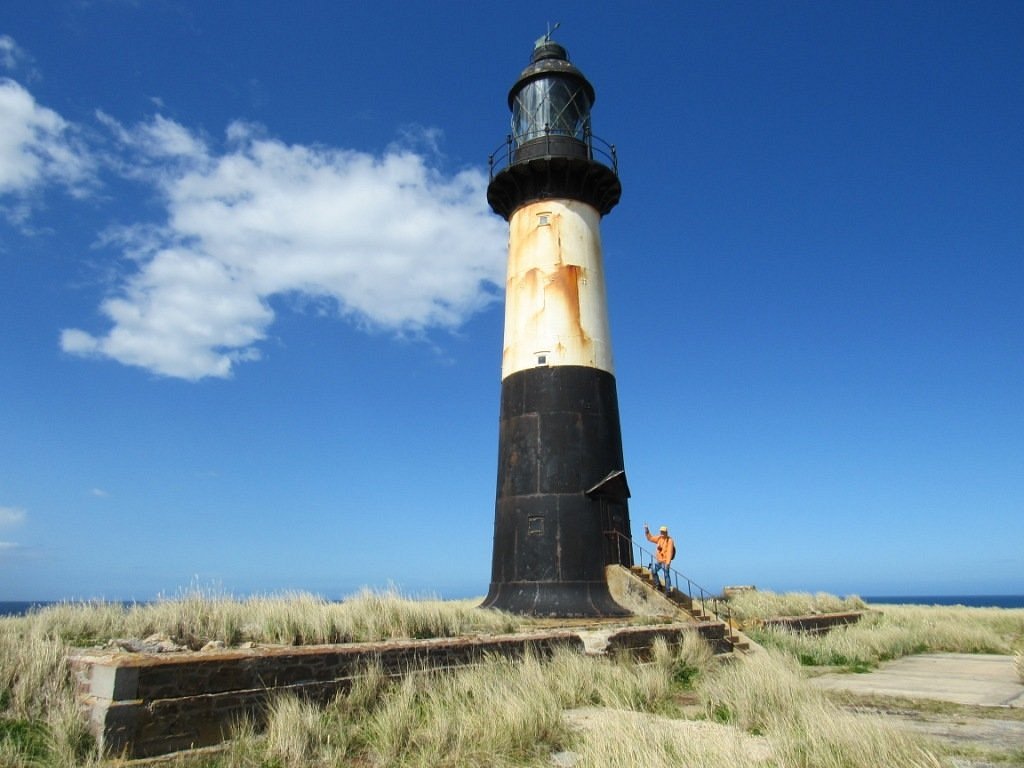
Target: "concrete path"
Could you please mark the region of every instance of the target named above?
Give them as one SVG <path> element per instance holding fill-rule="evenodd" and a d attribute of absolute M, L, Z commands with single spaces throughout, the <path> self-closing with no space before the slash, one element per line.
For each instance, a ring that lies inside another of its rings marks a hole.
<path fill-rule="evenodd" d="M 876 671 L 865 674 L 842 674 L 830 673 L 812 679 L 813 684 L 828 690 L 842 690 L 857 693 L 916 699 L 928 699 L 969 705 L 1024 708 L 1024 686 L 1017 676 L 1012 656 L 968 654 L 922 654 L 884 663 Z"/>

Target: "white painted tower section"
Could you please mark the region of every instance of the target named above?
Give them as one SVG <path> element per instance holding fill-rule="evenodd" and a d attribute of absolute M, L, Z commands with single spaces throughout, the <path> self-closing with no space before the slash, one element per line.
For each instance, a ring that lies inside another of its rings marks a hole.
<path fill-rule="evenodd" d="M 502 380 L 519 371 L 544 366 L 584 366 L 614 373 L 599 225 L 601 216 L 594 207 L 573 199 L 547 199 L 522 206 L 511 215 L 502 366 Z"/>

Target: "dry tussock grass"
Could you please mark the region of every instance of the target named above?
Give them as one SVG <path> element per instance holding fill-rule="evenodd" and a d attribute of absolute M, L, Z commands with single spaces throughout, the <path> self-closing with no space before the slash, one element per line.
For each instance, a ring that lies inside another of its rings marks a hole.
<path fill-rule="evenodd" d="M 762 734 L 769 739 L 777 765 L 835 766 L 845 768 L 873 768 L 884 765 L 903 766 L 910 768 L 938 768 L 940 761 L 914 738 L 896 730 L 881 719 L 847 714 L 829 701 L 823 693 L 805 684 L 795 659 L 770 651 L 745 658 L 742 664 L 729 665 L 707 679 L 700 692 L 709 718 L 735 725 L 746 733 Z"/>
<path fill-rule="evenodd" d="M 799 616 L 864 610 L 867 606 L 860 597 L 854 595 L 843 598 L 821 592 L 814 594 L 803 592 L 777 593 L 767 591 L 751 590 L 738 593 L 729 600 L 732 615 L 739 620 L 748 622 L 760 619 L 788 616 Z"/>
<path fill-rule="evenodd" d="M 239 723 L 233 742 L 216 757 L 183 757 L 170 764 L 177 768 L 326 768 L 330 766 L 550 766 L 552 753 L 573 752 L 578 768 L 646 765 L 813 766 L 865 768 L 881 765 L 936 768 L 937 760 L 912 738 L 889 728 L 883 721 L 845 714 L 802 680 L 796 658 L 774 651 L 727 665 L 712 663 L 709 648 L 694 635 L 677 650 L 658 643 L 650 663 L 640 664 L 625 659 L 591 658 L 563 651 L 546 660 L 493 658 L 475 667 L 447 673 L 413 673 L 397 683 L 371 667 L 350 690 L 322 708 L 289 696 L 272 703 L 263 734 L 250 723 Z M 32 758 L 0 738 L 0 766 L 40 768 L 96 765 L 68 687 L 64 642 L 75 636 L 142 634 L 176 626 L 181 636 L 275 637 L 286 642 L 344 636 L 417 636 L 426 632 L 507 631 L 509 618 L 474 610 L 471 604 L 408 600 L 399 596 L 365 593 L 352 599 L 348 612 L 307 595 L 237 601 L 198 598 L 150 608 L 95 606 L 93 621 L 66 605 L 22 619 L 0 620 L 0 694 L 4 717 L 39 721 L 46 725 L 46 755 Z M 954 631 L 941 611 L 890 610 L 813 642 L 826 647 L 823 656 L 853 655 L 865 646 L 876 656 L 916 647 L 918 632 L 964 645 L 981 646 L 1024 636 L 1024 610 L 1012 616 L 971 613 L 958 621 L 981 625 Z M 684 691 L 686 702 L 699 701 L 699 722 L 686 721 L 679 703 Z M 592 712 L 594 727 L 585 727 L 564 712 Z M 828 604 L 815 595 L 815 605 Z"/>
<path fill-rule="evenodd" d="M 802 634 L 780 629 L 751 629 L 750 634 L 760 643 L 785 650 L 807 665 L 841 666 L 859 669 L 872 667 L 880 662 L 918 653 L 931 652 L 987 653 L 1008 654 L 1024 639 L 1024 609 L 1012 609 L 887 605 L 878 607 L 856 624 L 836 628 L 823 635 Z"/>
<path fill-rule="evenodd" d="M 68 679 L 67 648 L 57 641 L 23 634 L 15 629 L 20 622 L 0 626 L 0 695 L 10 716 L 30 720 L 42 718 L 55 702 L 63 698 Z"/>
<path fill-rule="evenodd" d="M 624 768 L 642 765 L 701 766 L 725 765 L 737 768 L 774 765 L 772 746 L 767 738 L 746 733 L 734 726 L 703 720 L 688 720 L 612 709 L 586 708 L 568 711 L 565 717 L 579 735 L 573 746 L 576 768 L 604 768 L 608 766 Z"/>
<path fill-rule="evenodd" d="M 279 644 L 314 644 L 375 641 L 402 638 L 446 637 L 477 632 L 497 633 L 514 631 L 522 622 L 504 613 L 480 610 L 472 600 L 452 601 L 410 598 L 392 590 L 381 592 L 365 590 L 340 602 L 329 602 L 315 595 L 298 592 L 238 599 L 218 591 L 193 588 L 173 598 L 162 598 L 152 603 L 125 605 L 118 603 L 65 603 L 47 607 L 28 615 L 27 633 L 74 646 L 88 646 L 114 638 L 145 638 L 158 633 L 195 650 L 209 642 L 218 640 L 232 646 L 244 642 Z"/>

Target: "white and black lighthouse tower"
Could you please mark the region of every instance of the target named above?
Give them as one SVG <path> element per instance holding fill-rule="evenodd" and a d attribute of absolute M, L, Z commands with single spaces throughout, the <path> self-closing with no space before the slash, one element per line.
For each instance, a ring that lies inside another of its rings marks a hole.
<path fill-rule="evenodd" d="M 483 606 L 536 616 L 613 616 L 627 613 L 610 595 L 604 569 L 611 563 L 631 565 L 630 529 L 616 385 L 608 317 L 600 231 L 600 220 L 619 202 L 621 191 L 614 148 L 595 138 L 591 131 L 591 108 L 595 100 L 594 88 L 549 34 L 536 42 L 530 61 L 508 93 L 513 129 L 502 151 L 492 158 L 488 201 L 493 210 L 509 222 L 509 233 L 492 580 Z"/>

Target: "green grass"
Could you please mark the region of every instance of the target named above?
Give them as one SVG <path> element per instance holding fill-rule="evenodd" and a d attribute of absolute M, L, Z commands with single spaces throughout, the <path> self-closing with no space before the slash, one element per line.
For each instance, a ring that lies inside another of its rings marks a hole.
<path fill-rule="evenodd" d="M 0 719 L 0 754 L 17 755 L 23 756 L 26 761 L 41 761 L 49 755 L 49 731 L 40 721 L 31 721 L 15 719 Z"/>
<path fill-rule="evenodd" d="M 0 715 L 0 764 L 6 768 L 45 768 L 49 766 L 86 767 L 98 763 L 94 741 L 88 733 L 80 710 L 68 699 L 59 703 L 44 717 L 26 720 Z"/>

